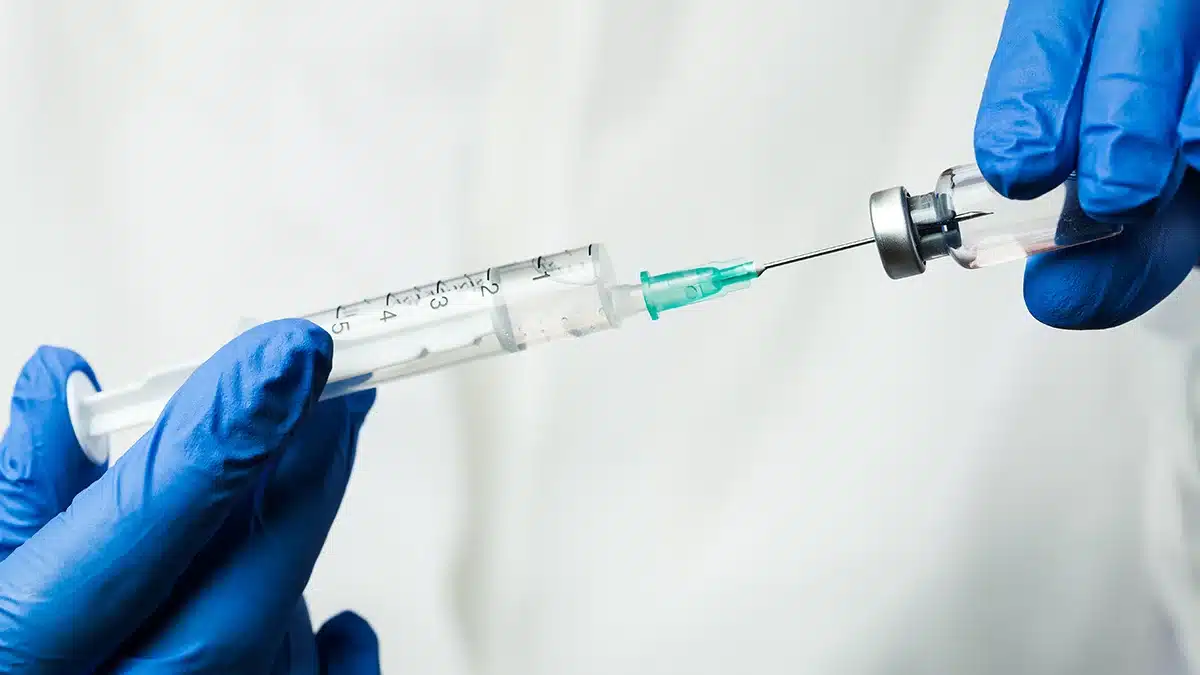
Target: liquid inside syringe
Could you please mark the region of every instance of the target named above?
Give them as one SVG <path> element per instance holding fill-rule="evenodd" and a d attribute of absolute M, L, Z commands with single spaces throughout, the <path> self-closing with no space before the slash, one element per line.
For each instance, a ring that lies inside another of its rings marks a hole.
<path fill-rule="evenodd" d="M 533 345 L 565 337 L 578 337 L 615 326 L 636 311 L 636 303 L 619 300 L 621 291 L 614 278 L 603 246 L 593 245 L 442 280 L 304 317 L 328 330 L 335 340 L 335 372 L 331 377 L 327 397 L 376 386 L 381 381 L 403 377 L 501 353 L 519 352 Z"/>
<path fill-rule="evenodd" d="M 744 260 L 653 276 L 643 273 L 640 284 L 617 284 L 604 245 L 591 245 L 445 279 L 304 316 L 330 333 L 334 341 L 334 365 L 323 394 L 325 399 L 375 387 L 381 383 L 499 354 L 517 352 L 534 345 L 567 337 L 580 337 L 621 325 L 624 320 L 644 313 L 656 319 L 661 312 L 716 297 L 745 286 L 761 272 Z M 84 397 L 71 406 L 72 420 L 82 445 L 96 447 L 112 433 L 153 424 L 172 395 L 199 364 L 190 364 L 165 371 L 133 386 Z"/>

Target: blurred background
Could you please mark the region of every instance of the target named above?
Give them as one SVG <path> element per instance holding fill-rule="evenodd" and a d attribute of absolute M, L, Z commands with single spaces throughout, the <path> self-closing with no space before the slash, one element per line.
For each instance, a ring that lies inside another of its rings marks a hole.
<path fill-rule="evenodd" d="M 805 673 L 1116 674 L 1183 673 L 1200 652 L 1200 503 L 1192 393 L 1200 302 L 1194 283 L 1135 325 L 1101 333 L 1069 334 L 1038 326 L 1023 309 L 1020 265 L 966 273 L 947 263 L 918 278 L 889 282 L 869 248 L 766 276 L 754 290 L 650 324 L 413 379 L 383 389 L 363 433 L 355 476 L 307 593 L 315 624 L 348 607 L 364 615 L 380 635 L 385 673 Z M 240 321 L 306 313 L 441 277 L 600 240 L 625 276 L 738 256 L 768 259 L 866 236 L 868 194 L 898 184 L 926 191 L 947 166 L 971 161 L 975 110 L 1004 12 L 1005 2 L 725 0 L 332 0 L 83 3 L 0 0 L 0 280 L 7 317 L 0 335 L 0 386 L 9 387 L 29 353 L 46 342 L 84 353 L 107 388 L 132 383 L 150 370 L 205 356 L 235 334 Z"/>

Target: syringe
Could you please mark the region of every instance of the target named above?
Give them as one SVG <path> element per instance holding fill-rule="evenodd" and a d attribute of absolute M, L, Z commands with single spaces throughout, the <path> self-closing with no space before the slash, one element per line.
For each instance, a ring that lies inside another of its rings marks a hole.
<path fill-rule="evenodd" d="M 301 317 L 323 327 L 334 339 L 334 364 L 321 398 L 332 398 L 398 379 L 490 356 L 523 351 L 531 346 L 567 337 L 580 337 L 620 326 L 630 318 L 645 314 L 657 320 L 662 312 L 715 298 L 746 287 L 766 269 L 743 259 L 654 275 L 642 271 L 639 284 L 617 284 L 604 245 L 591 245 L 443 279 Z M 72 423 L 82 446 L 95 460 L 106 458 L 109 435 L 153 424 L 172 395 L 199 365 L 195 363 L 172 368 L 126 388 L 93 393 L 82 375 L 67 382 Z"/>
<path fill-rule="evenodd" d="M 335 341 L 334 364 L 322 398 L 340 396 L 390 381 L 498 354 L 518 352 L 537 344 L 620 327 L 626 320 L 645 313 L 655 320 L 665 311 L 716 298 L 744 288 L 769 269 L 875 243 L 886 273 L 894 280 L 923 273 L 928 260 L 949 256 L 965 268 L 979 268 L 1118 235 L 1122 227 L 1091 220 L 1078 205 L 1075 177 L 1037 200 L 1007 200 L 990 187 L 976 166 L 964 165 L 944 171 L 932 192 L 912 196 L 901 186 L 877 192 L 869 198 L 873 237 L 758 265 L 748 260 L 734 260 L 654 275 L 642 271 L 638 284 L 617 284 L 604 246 L 596 244 L 452 277 L 304 316 L 329 332 Z M 68 384 L 71 418 L 81 443 L 94 459 L 106 457 L 109 434 L 152 424 L 175 391 L 199 365 L 191 364 L 171 369 L 127 388 L 84 395 L 86 378 L 77 375 Z"/>

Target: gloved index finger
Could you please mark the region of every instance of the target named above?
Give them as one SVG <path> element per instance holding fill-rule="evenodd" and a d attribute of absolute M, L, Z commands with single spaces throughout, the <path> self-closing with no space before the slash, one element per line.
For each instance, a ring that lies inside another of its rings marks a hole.
<path fill-rule="evenodd" d="M 265 465 L 321 394 L 332 363 L 332 343 L 327 333 L 310 322 L 280 321 L 250 330 L 224 347 L 191 377 L 173 397 L 158 422 L 107 473 L 80 494 L 70 507 L 0 564 L 0 670 L 10 671 L 19 666 L 34 672 L 77 673 L 105 658 L 165 599 L 194 556 L 214 534 L 237 502 L 252 492 Z"/>
<path fill-rule="evenodd" d="M 1061 184 L 1075 168 L 1079 147 L 1080 115 L 1094 27 L 1101 8 L 1101 0 L 1011 0 L 1001 35 L 987 78 L 976 123 L 975 142 L 977 164 L 991 185 L 1007 197 L 1025 199 L 1039 196 Z"/>

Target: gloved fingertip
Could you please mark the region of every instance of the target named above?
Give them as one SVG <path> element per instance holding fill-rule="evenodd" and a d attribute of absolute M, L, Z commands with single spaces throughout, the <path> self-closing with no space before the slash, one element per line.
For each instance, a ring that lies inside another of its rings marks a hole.
<path fill-rule="evenodd" d="M 346 611 L 328 620 L 316 634 L 315 639 L 322 666 L 322 672 L 331 675 L 372 675 L 380 672 L 378 637 L 367 621 L 355 613 Z"/>
<path fill-rule="evenodd" d="M 190 458 L 200 465 L 208 465 L 219 474 L 225 466 L 236 467 L 259 463 L 297 428 L 306 412 L 318 401 L 332 366 L 333 344 L 329 334 L 314 324 L 305 320 L 288 319 L 263 324 L 244 333 L 226 345 L 200 367 L 176 393 L 167 406 L 154 436 L 180 440 L 202 435 L 203 443 L 179 443 L 179 447 L 193 447 L 200 451 L 191 453 Z"/>
<path fill-rule="evenodd" d="M 1041 148 L 1015 148 L 1010 152 L 1000 153 L 985 149 L 976 144 L 976 162 L 985 178 L 995 191 L 1007 198 L 1021 200 L 1034 199 L 1062 184 L 1071 173 L 1069 165 L 1065 168 L 1053 149 Z"/>
<path fill-rule="evenodd" d="M 83 458 L 92 461 L 78 443 L 71 423 L 68 405 L 68 383 L 81 377 L 94 391 L 99 389 L 94 373 L 84 358 L 72 350 L 50 346 L 41 346 L 25 363 L 14 387 L 9 428 L 5 436 L 4 454 L 6 458 L 0 468 L 6 479 L 13 480 L 29 477 L 34 448 L 42 448 L 41 455 L 56 458 L 49 463 L 58 470 L 70 469 L 75 474 L 74 460 Z"/>
<path fill-rule="evenodd" d="M 326 621 L 317 634 L 318 644 L 329 645 L 336 643 L 341 644 L 348 644 L 366 648 L 378 648 L 378 639 L 376 633 L 365 619 L 353 611 L 343 611 Z"/>
<path fill-rule="evenodd" d="M 14 404 L 18 398 L 24 401 L 44 401 L 65 396 L 65 384 L 70 374 L 77 371 L 84 372 L 95 388 L 99 389 L 99 384 L 91 367 L 82 356 L 71 350 L 54 346 L 43 345 L 39 347 L 23 366 L 14 388 Z"/>
<path fill-rule="evenodd" d="M 1123 321 L 1123 317 L 1113 317 L 1106 309 L 1104 289 L 1111 280 L 1104 266 L 1079 265 L 1053 253 L 1033 257 L 1028 261 L 1024 278 L 1023 293 L 1027 309 L 1036 320 L 1049 327 L 1067 330 L 1091 330 L 1111 327 Z"/>
<path fill-rule="evenodd" d="M 310 405 L 318 401 L 332 367 L 334 348 L 332 337 L 329 333 L 315 324 L 305 319 L 284 319 L 266 323 L 250 329 L 232 343 L 244 347 L 243 353 L 262 374 L 269 376 L 264 381 L 270 393 L 276 387 L 289 391 L 293 385 L 298 385 L 306 391 Z"/>

